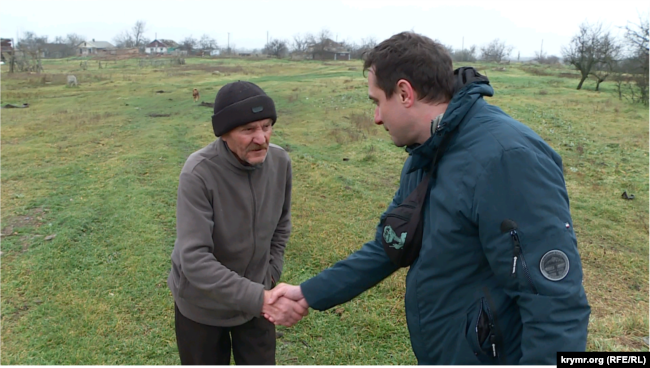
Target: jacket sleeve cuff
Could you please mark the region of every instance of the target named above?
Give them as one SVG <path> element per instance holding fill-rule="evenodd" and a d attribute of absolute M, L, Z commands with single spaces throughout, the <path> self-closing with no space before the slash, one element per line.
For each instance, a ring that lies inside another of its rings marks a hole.
<path fill-rule="evenodd" d="M 316 310 L 323 311 L 332 307 L 322 302 L 323 298 L 322 297 L 324 293 L 323 290 L 324 290 L 319 283 L 318 279 L 312 278 L 300 284 L 301 291 L 308 305 L 312 308 Z"/>
<path fill-rule="evenodd" d="M 264 299 L 264 285 L 254 282 L 250 282 L 246 295 L 249 302 L 243 303 L 243 312 L 256 316 L 260 315 L 262 310 Z"/>

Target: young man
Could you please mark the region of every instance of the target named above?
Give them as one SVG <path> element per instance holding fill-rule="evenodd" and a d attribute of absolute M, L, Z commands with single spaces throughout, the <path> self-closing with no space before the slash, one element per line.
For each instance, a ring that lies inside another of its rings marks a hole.
<path fill-rule="evenodd" d="M 375 285 L 399 268 L 387 254 L 404 246 L 407 233 L 396 234 L 381 224 L 414 190 L 432 167 L 433 171 L 423 203 L 421 248 L 407 275 L 405 302 L 407 319 L 413 350 L 420 364 L 453 365 L 494 364 L 555 365 L 557 351 L 585 351 L 590 310 L 582 283 L 582 268 L 572 223 L 560 156 L 531 129 L 484 101 L 483 97 L 494 95 L 487 79 L 471 68 L 462 68 L 454 72 L 451 59 L 443 46 L 423 36 L 405 31 L 383 41 L 368 54 L 363 68 L 368 72 L 368 96 L 376 103 L 375 122 L 384 126 L 397 146 L 406 146 L 409 156 L 404 165 L 399 188 L 376 230 L 376 238 L 345 259 L 298 286 L 280 284 L 274 291 L 274 297 L 284 296 L 297 300 L 305 299 L 310 307 L 321 311 L 348 301 Z"/>
<path fill-rule="evenodd" d="M 276 120 L 274 102 L 258 86 L 249 82 L 239 81 L 223 86 L 217 94 L 212 119 L 214 134 L 220 137 L 188 158 L 180 174 L 177 203 L 177 237 L 172 255 L 172 269 L 167 281 L 175 300 L 176 333 L 181 363 L 207 365 L 230 363 L 231 347 L 236 364 L 275 365 L 275 325 L 261 317 L 262 313 L 276 316 L 276 323 L 287 325 L 295 323 L 307 314 L 307 307 L 285 298 L 272 305 L 268 303 L 271 289 L 281 276 L 284 250 L 291 230 L 290 211 L 292 177 L 290 157 L 283 149 L 270 143 L 272 127 Z"/>

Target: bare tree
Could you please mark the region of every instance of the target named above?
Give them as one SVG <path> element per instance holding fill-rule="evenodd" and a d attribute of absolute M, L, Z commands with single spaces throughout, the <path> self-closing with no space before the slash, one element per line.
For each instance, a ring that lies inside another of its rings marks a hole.
<path fill-rule="evenodd" d="M 513 49 L 513 46 L 506 45 L 505 41 L 500 41 L 499 39 L 495 39 L 486 46 L 481 48 L 481 59 L 487 61 L 500 62 L 504 59 L 508 58 L 511 53 Z"/>
<path fill-rule="evenodd" d="M 308 40 L 309 36 L 307 35 L 296 34 L 293 36 L 292 51 L 294 52 L 301 53 L 306 51 L 308 44 Z"/>
<path fill-rule="evenodd" d="M 116 47 L 121 48 L 130 48 L 134 47 L 135 43 L 129 31 L 123 31 L 123 32 L 114 37 L 113 41 L 115 42 Z"/>
<path fill-rule="evenodd" d="M 71 33 L 65 36 L 65 43 L 71 46 L 75 47 L 85 40 L 85 37 L 77 34 L 75 33 Z"/>
<path fill-rule="evenodd" d="M 27 49 L 30 48 L 36 48 L 48 43 L 48 36 L 38 36 L 33 32 L 28 31 L 23 33 L 23 35 L 18 44 L 19 46 Z"/>
<path fill-rule="evenodd" d="M 545 64 L 546 62 L 547 57 L 547 53 L 542 51 L 535 51 L 535 56 L 533 60 L 534 60 L 540 63 L 541 64 Z"/>
<path fill-rule="evenodd" d="M 21 71 L 33 71 L 40 73 L 43 69 L 41 61 L 42 56 L 45 46 L 48 42 L 48 36 L 38 36 L 32 32 L 25 32 L 17 47 L 20 52 L 21 50 L 22 59 L 15 61 Z"/>
<path fill-rule="evenodd" d="M 476 53 L 476 47 L 477 46 L 473 45 L 471 47 L 467 49 L 455 50 L 452 56 L 452 60 L 454 61 L 461 62 L 474 62 L 477 60 Z"/>
<path fill-rule="evenodd" d="M 136 47 L 140 47 L 145 45 L 143 37 L 144 33 L 146 30 L 146 22 L 142 20 L 138 20 L 134 25 L 131 30 L 131 36 L 133 40 L 135 48 Z"/>
<path fill-rule="evenodd" d="M 611 80 L 617 88 L 617 92 L 620 100 L 622 100 L 625 88 L 630 82 L 633 78 L 627 73 L 628 67 L 628 60 L 621 60 L 614 63 L 611 75 Z"/>
<path fill-rule="evenodd" d="M 584 82 L 589 76 L 595 73 L 598 75 L 605 75 L 601 72 L 608 69 L 611 70 L 611 64 L 621 47 L 616 47 L 616 43 L 609 31 L 604 30 L 601 23 L 597 23 L 592 25 L 585 22 L 579 26 L 579 31 L 572 39 L 570 44 L 562 49 L 563 56 L 566 63 L 574 66 L 581 74 L 581 79 L 576 89 L 581 89 Z M 602 69 L 597 72 L 596 69 Z"/>
<path fill-rule="evenodd" d="M 267 43 L 262 51 L 263 53 L 274 56 L 278 58 L 284 57 L 288 52 L 287 41 L 283 40 L 276 39 L 272 39 Z"/>
<path fill-rule="evenodd" d="M 130 30 L 126 30 L 122 32 L 113 38 L 113 40 L 118 48 L 127 48 L 140 47 L 144 46 L 149 43 L 149 40 L 144 37 L 144 33 L 146 30 L 146 22 L 142 20 L 137 20 Z"/>
<path fill-rule="evenodd" d="M 326 40 L 331 39 L 332 35 L 330 31 L 326 28 L 324 28 L 317 34 L 313 36 L 309 37 L 308 41 L 309 45 L 313 47 L 313 51 L 318 52 L 322 52 L 326 48 Z"/>
<path fill-rule="evenodd" d="M 198 41 L 190 35 L 183 40 L 182 40 L 180 44 L 180 48 L 188 52 L 188 54 L 192 52 L 198 45 Z"/>
<path fill-rule="evenodd" d="M 305 36 L 306 47 L 309 48 L 309 46 L 313 45 L 318 42 L 317 39 L 317 38 L 314 34 L 308 33 L 306 33 Z"/>
<path fill-rule="evenodd" d="M 58 36 L 56 37 L 54 43 L 59 44 L 65 45 L 65 47 L 62 51 L 62 57 L 72 56 L 77 53 L 77 48 L 80 43 L 84 41 L 84 37 L 79 35 L 72 33 L 65 36 L 66 37 Z"/>
<path fill-rule="evenodd" d="M 377 44 L 376 38 L 369 36 L 369 37 L 361 39 L 360 45 L 356 45 L 350 48 L 351 54 L 351 58 L 359 59 L 363 58 L 365 54 L 373 49 Z"/>
<path fill-rule="evenodd" d="M 361 45 L 362 47 L 367 49 L 371 49 L 377 46 L 377 42 L 375 38 L 371 36 L 369 36 L 369 37 L 361 39 Z"/>
<path fill-rule="evenodd" d="M 318 42 L 322 43 L 328 39 L 331 39 L 332 35 L 331 31 L 329 29 L 325 28 L 318 33 L 316 37 Z"/>
<path fill-rule="evenodd" d="M 206 34 L 203 34 L 198 42 L 199 45 L 201 49 L 208 50 L 213 50 L 217 48 L 217 41 Z"/>
<path fill-rule="evenodd" d="M 71 34 L 66 35 L 66 44 L 74 48 L 76 48 L 79 44 L 85 40 L 85 37 L 79 35 L 75 33 L 71 33 Z"/>
<path fill-rule="evenodd" d="M 629 51 L 631 64 L 629 69 L 630 73 L 634 75 L 633 79 L 635 86 L 629 85 L 627 86 L 630 93 L 632 102 L 639 102 L 647 105 L 649 103 L 648 84 L 650 78 L 649 67 L 650 63 L 649 54 L 649 21 L 648 17 L 639 16 L 639 24 L 628 24 L 625 28 L 625 39 Z"/>
<path fill-rule="evenodd" d="M 608 32 L 601 39 L 595 53 L 596 62 L 589 74 L 596 79 L 596 86 L 595 90 L 599 92 L 599 86 L 613 71 L 620 56 L 621 46 Z"/>

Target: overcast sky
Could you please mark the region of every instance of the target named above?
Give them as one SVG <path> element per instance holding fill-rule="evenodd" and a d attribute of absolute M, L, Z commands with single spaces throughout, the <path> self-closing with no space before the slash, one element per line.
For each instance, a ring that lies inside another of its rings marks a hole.
<path fill-rule="evenodd" d="M 219 45 L 248 49 L 262 48 L 266 42 L 267 36 L 291 41 L 294 34 L 317 33 L 327 28 L 336 40 L 357 42 L 364 38 L 372 37 L 379 42 L 400 31 L 413 30 L 457 48 L 474 45 L 481 47 L 497 37 L 514 47 L 512 58 L 520 52 L 522 57 L 531 56 L 542 47 L 546 53 L 560 56 L 562 46 L 567 44 L 583 21 L 602 22 L 616 33 L 629 22 L 638 22 L 639 14 L 648 15 L 650 2 L 625 0 L 611 1 L 546 0 L 542 1 L 466 1 L 456 0 L 436 1 L 385 0 L 363 1 L 330 1 L 314 0 L 292 1 L 215 0 L 167 1 L 116 0 L 112 1 L 34 0 L 24 3 L 4 3 L 0 10 L 0 37 L 18 39 L 27 30 L 40 36 L 47 35 L 51 41 L 57 36 L 76 33 L 89 39 L 112 42 L 115 36 L 128 29 L 139 19 L 147 22 L 145 37 L 150 38 L 172 39 L 178 42 L 188 36 L 199 38 L 205 33 L 217 40 Z"/>

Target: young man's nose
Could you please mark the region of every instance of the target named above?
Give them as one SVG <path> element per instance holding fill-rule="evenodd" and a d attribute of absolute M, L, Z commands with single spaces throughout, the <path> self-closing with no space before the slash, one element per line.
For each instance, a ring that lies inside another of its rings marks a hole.
<path fill-rule="evenodd" d="M 380 125 L 384 124 L 383 123 L 383 122 L 380 115 L 378 107 L 376 107 L 374 115 L 374 120 L 375 124 Z"/>

